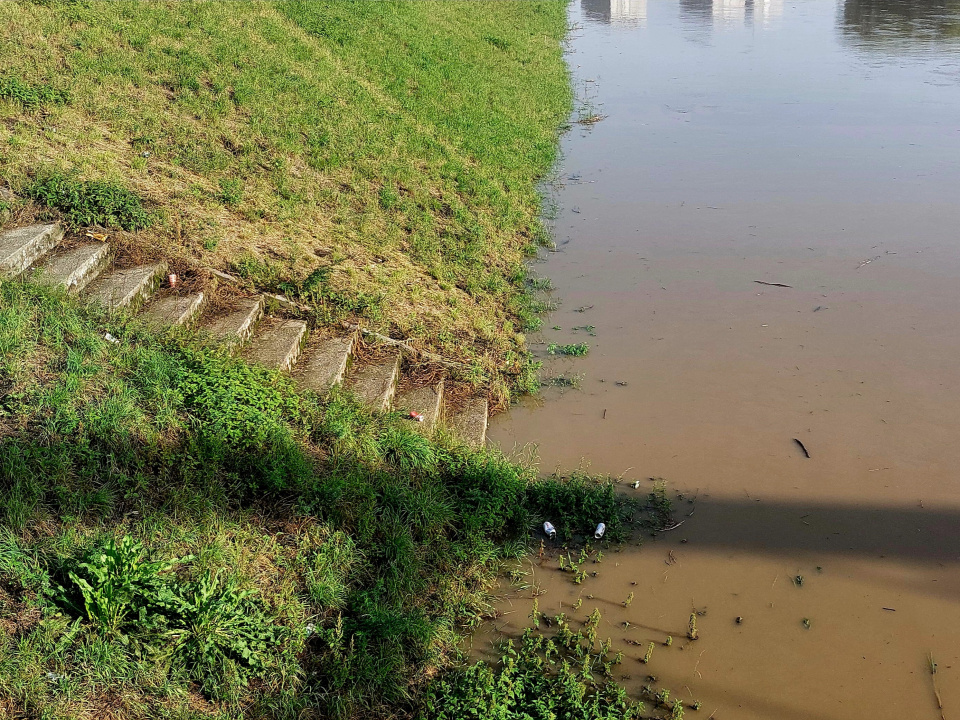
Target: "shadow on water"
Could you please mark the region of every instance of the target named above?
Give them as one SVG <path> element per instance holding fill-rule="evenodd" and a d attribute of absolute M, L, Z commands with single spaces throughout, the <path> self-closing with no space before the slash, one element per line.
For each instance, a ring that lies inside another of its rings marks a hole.
<path fill-rule="evenodd" d="M 815 563 L 829 557 L 845 556 L 880 561 L 894 561 L 910 567 L 953 566 L 960 562 L 960 509 L 925 508 L 918 502 L 916 507 L 892 506 L 847 506 L 826 503 L 769 501 L 746 498 L 740 499 L 701 498 L 691 505 L 675 503 L 675 519 L 687 521 L 669 535 L 676 537 L 682 536 L 691 548 L 752 553 L 759 555 L 805 558 Z M 960 581 L 947 580 L 929 589 L 929 593 L 953 599 L 960 599 Z M 874 576 L 870 564 L 860 566 L 860 574 Z M 884 575 L 884 583 L 898 582 Z"/>
<path fill-rule="evenodd" d="M 690 508 L 695 508 L 697 543 L 762 552 L 802 550 L 906 559 L 930 563 L 960 561 L 960 509 L 952 510 L 899 507 L 873 507 L 743 500 L 721 500 L 709 498 L 697 500 Z M 677 519 L 683 519 L 686 505 L 678 505 Z"/>

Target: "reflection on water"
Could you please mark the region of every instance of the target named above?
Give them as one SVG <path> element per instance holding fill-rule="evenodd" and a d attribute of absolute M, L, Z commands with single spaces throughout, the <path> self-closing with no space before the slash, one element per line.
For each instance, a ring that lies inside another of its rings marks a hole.
<path fill-rule="evenodd" d="M 783 0 L 680 0 L 680 14 L 682 19 L 690 23 L 707 26 L 739 24 L 766 27 L 773 21 L 781 17 L 783 12 Z"/>
<path fill-rule="evenodd" d="M 581 8 L 583 16 L 590 21 L 607 24 L 618 24 L 636 26 L 643 26 L 647 18 L 647 0 L 581 0 Z"/>
<path fill-rule="evenodd" d="M 950 41 L 960 43 L 960 0 L 839 0 L 838 5 L 838 24 L 847 39 L 865 47 L 899 43 L 921 45 L 927 43 Z M 768 27 L 783 16 L 785 0 L 679 0 L 679 18 L 689 25 L 704 28 L 737 25 Z M 587 21 L 604 24 L 643 27 L 648 17 L 648 0 L 580 0 L 582 17 Z"/>
<path fill-rule="evenodd" d="M 892 45 L 921 47 L 928 44 L 951 42 L 960 44 L 960 0 L 845 0 L 838 15 L 838 23 L 846 40 L 862 48 L 877 48 Z"/>

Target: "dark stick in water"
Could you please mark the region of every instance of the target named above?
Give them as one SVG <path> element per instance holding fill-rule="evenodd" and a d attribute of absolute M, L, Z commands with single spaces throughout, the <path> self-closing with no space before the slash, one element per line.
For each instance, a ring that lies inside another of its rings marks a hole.
<path fill-rule="evenodd" d="M 802 442 L 798 439 L 794 438 L 794 442 L 799 446 L 803 453 L 806 458 L 810 458 L 810 454 Z"/>

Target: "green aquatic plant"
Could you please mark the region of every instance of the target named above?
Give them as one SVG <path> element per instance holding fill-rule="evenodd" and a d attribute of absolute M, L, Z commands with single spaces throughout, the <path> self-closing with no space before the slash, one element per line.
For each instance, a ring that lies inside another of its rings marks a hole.
<path fill-rule="evenodd" d="M 653 653 L 655 648 L 655 642 L 649 642 L 645 654 L 641 659 L 641 663 L 648 664 L 652 658 Z"/>
<path fill-rule="evenodd" d="M 571 635 L 565 622 L 558 619 L 556 634 L 549 636 L 527 627 L 517 642 L 508 641 L 499 663 L 492 665 L 481 661 L 469 667 L 448 669 L 429 685 L 425 706 L 419 716 L 420 720 L 457 720 L 485 717 L 509 719 L 575 718 L 579 720 L 638 720 L 644 716 L 644 703 L 631 700 L 623 688 L 612 680 L 612 668 L 623 659 L 620 653 L 611 659 L 609 639 L 598 649 L 584 643 L 582 637 Z"/>
<path fill-rule="evenodd" d="M 548 353 L 552 355 L 578 356 L 586 356 L 589 352 L 589 345 L 586 343 L 564 344 L 559 344 L 551 343 L 548 347 Z"/>

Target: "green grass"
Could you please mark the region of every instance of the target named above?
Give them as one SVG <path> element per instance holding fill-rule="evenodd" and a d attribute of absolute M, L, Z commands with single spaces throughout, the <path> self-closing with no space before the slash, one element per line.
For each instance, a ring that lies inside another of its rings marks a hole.
<path fill-rule="evenodd" d="M 670 720 L 683 720 L 685 707 L 680 699 L 672 698 L 669 688 L 655 688 L 656 677 L 648 676 L 650 682 L 642 688 L 639 698 L 630 698 L 614 679 L 615 670 L 622 676 L 624 652 L 611 653 L 612 639 L 600 636 L 602 618 L 598 608 L 582 619 L 562 613 L 550 618 L 538 612 L 536 602 L 531 616 L 534 622 L 517 638 L 506 641 L 497 665 L 481 661 L 471 665 L 445 669 L 430 687 L 420 720 L 482 720 L 486 718 L 501 718 L 505 720 L 554 720 L 558 718 L 576 718 L 580 720 L 638 720 L 642 718 Z M 636 659 L 647 665 L 651 660 L 654 643 L 650 643 L 645 656 Z M 694 700 L 687 707 L 698 711 L 703 704 Z M 553 630 L 541 630 L 541 620 Z"/>
<path fill-rule="evenodd" d="M 391 717 L 418 712 L 438 671 L 457 666 L 459 640 L 479 623 L 502 562 L 523 555 L 538 524 L 548 517 L 570 538 L 586 536 L 601 519 L 611 542 L 626 536 L 632 509 L 607 480 L 546 478 L 491 451 L 473 452 L 446 438 L 431 441 L 413 433 L 399 415 L 371 415 L 344 392 L 323 399 L 296 393 L 289 379 L 169 335 L 153 336 L 135 320 L 114 318 L 54 292 L 19 282 L 0 283 L 0 627 L 0 707 L 46 717 L 177 718 L 212 717 Z M 105 331 L 120 339 L 119 345 L 104 340 Z"/>
<path fill-rule="evenodd" d="M 575 634 L 571 627 L 575 623 L 561 614 L 555 617 L 556 630 L 548 634 L 527 627 L 516 645 L 509 640 L 499 666 L 493 667 L 484 662 L 448 671 L 430 690 L 423 720 L 479 720 L 486 718 L 502 718 L 506 720 L 552 720 L 556 718 L 576 718 L 580 720 L 638 720 L 647 716 L 643 702 L 631 700 L 612 679 L 613 671 L 623 662 L 622 654 L 610 655 L 610 641 L 599 643 L 596 635 L 601 617 L 595 612 Z"/>
<path fill-rule="evenodd" d="M 239 272 L 262 289 L 284 291 L 314 304 L 323 324 L 351 316 L 441 353 L 474 361 L 496 397 L 505 397 L 512 378 L 525 374 L 524 331 L 537 325 L 524 262 L 544 239 L 537 183 L 555 161 L 557 137 L 573 98 L 559 44 L 566 31 L 565 3 L 560 0 L 473 2 L 465 0 L 356 2 L 318 1 L 201 3 L 77 2 L 0 3 L 0 179 L 24 191 L 36 176 L 71 178 L 87 189 L 114 187 L 149 209 L 153 224 L 134 239 L 187 261 Z M 72 223 L 100 222 L 86 201 L 65 205 L 45 193 L 32 193 L 40 205 L 63 209 Z M 147 227 L 142 221 L 115 220 L 128 230 Z M 311 289 L 305 282 L 319 270 L 324 282 Z"/>
<path fill-rule="evenodd" d="M 73 227 L 95 225 L 134 231 L 149 228 L 153 223 L 153 218 L 143 207 L 141 199 L 121 185 L 112 182 L 92 181 L 81 181 L 66 175 L 54 172 L 38 175 L 20 189 L 26 196 L 45 206 L 59 211 L 68 225 Z"/>
<path fill-rule="evenodd" d="M 69 94 L 46 83 L 32 84 L 25 83 L 15 77 L 1 77 L 0 82 L 0 99 L 16 102 L 25 108 L 34 109 L 46 106 L 53 106 L 66 104 L 70 99 Z"/>

